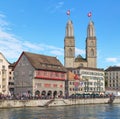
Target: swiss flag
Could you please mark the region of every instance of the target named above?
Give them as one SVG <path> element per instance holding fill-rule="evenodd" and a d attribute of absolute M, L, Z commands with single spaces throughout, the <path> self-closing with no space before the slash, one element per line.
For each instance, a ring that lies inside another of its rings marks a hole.
<path fill-rule="evenodd" d="M 74 77 L 75 80 L 78 80 L 79 78 L 77 74 L 75 74 Z"/>
<path fill-rule="evenodd" d="M 70 15 L 70 10 L 67 10 L 66 14 L 69 15 Z"/>
<path fill-rule="evenodd" d="M 88 17 L 91 17 L 92 15 L 92 13 L 90 11 L 88 14 Z"/>

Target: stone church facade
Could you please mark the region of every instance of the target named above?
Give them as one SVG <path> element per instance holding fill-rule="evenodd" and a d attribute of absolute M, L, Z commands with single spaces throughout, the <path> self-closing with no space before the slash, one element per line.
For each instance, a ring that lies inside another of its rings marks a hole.
<path fill-rule="evenodd" d="M 74 33 L 73 24 L 71 20 L 69 19 L 66 26 L 66 32 L 64 42 L 64 66 L 67 68 L 85 67 L 97 68 L 97 45 L 96 41 L 95 30 L 93 21 L 90 20 L 90 21 L 87 28 L 86 46 L 86 57 L 84 58 L 80 55 L 79 54 L 76 58 L 75 55 L 75 42 Z"/>

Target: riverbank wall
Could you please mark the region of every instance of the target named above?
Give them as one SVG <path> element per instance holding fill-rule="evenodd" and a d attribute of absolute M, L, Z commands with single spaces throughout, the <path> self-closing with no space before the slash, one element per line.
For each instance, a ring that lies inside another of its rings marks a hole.
<path fill-rule="evenodd" d="M 43 100 L 39 99 L 41 100 L 0 100 L 0 108 L 5 108 L 20 107 L 35 107 L 40 106 L 38 107 L 53 106 L 61 106 L 65 105 L 63 106 L 72 105 L 78 105 L 83 104 L 81 105 L 86 104 L 108 104 L 110 99 L 108 98 L 89 98 L 91 99 L 87 98 L 82 98 L 84 99 L 54 99 L 46 100 L 48 99 Z M 120 103 L 120 98 L 115 98 L 113 102 L 114 103 Z"/>

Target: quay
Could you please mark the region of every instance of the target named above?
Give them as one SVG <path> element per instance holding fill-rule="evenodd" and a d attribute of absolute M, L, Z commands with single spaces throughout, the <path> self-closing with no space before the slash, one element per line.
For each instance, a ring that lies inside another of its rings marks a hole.
<path fill-rule="evenodd" d="M 38 107 L 53 106 L 63 106 L 78 105 L 93 104 L 105 104 L 114 103 L 112 104 L 116 103 L 120 103 L 120 97 L 115 97 L 114 100 L 110 101 L 112 100 L 109 98 L 89 98 L 73 99 L 64 99 L 60 98 L 56 99 L 58 98 L 54 99 L 39 99 L 35 100 L 37 99 L 33 100 L 0 100 L 0 108 L 9 108 L 24 107 L 36 107 L 40 106 Z"/>

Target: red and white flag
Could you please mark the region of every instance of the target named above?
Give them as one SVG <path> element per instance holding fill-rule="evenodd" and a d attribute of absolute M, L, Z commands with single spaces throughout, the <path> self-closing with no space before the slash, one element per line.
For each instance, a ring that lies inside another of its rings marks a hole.
<path fill-rule="evenodd" d="M 70 10 L 69 10 L 65 13 L 68 15 L 70 15 Z"/>
<path fill-rule="evenodd" d="M 79 78 L 79 77 L 76 73 L 74 76 L 75 81 L 76 80 L 80 79 Z"/>
<path fill-rule="evenodd" d="M 91 17 L 92 15 L 92 13 L 90 11 L 88 14 L 88 17 Z"/>

